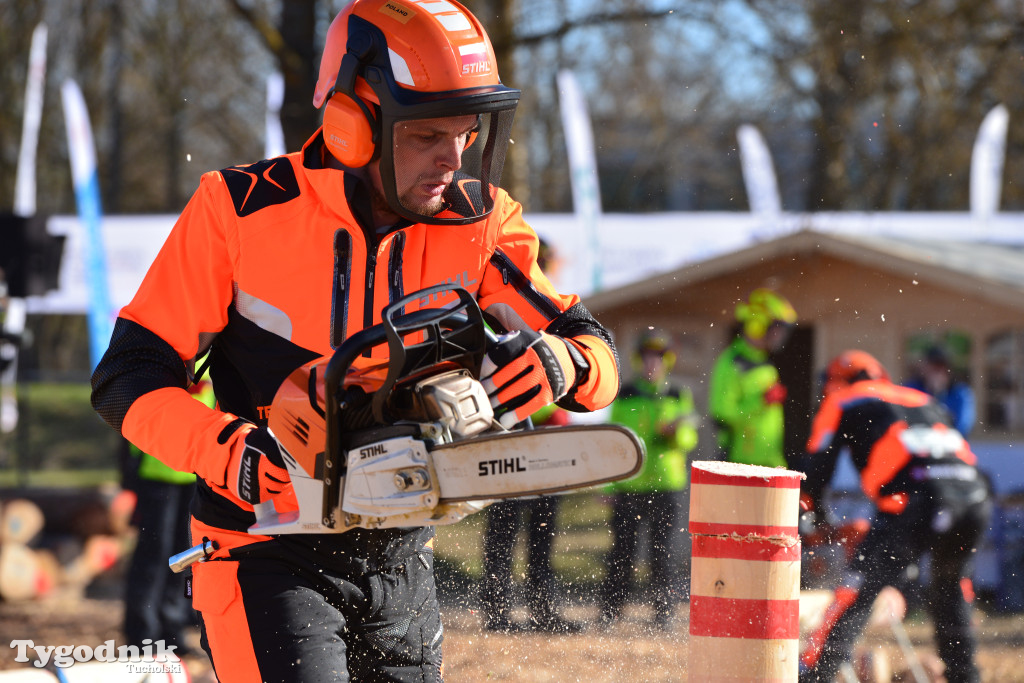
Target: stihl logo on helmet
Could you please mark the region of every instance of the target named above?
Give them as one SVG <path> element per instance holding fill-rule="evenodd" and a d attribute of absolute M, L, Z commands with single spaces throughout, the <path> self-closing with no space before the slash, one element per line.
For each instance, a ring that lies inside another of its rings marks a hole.
<path fill-rule="evenodd" d="M 487 49 L 485 44 L 481 42 L 476 44 L 461 46 L 459 48 L 462 64 L 462 74 L 487 74 L 491 72 L 491 67 L 488 57 Z"/>

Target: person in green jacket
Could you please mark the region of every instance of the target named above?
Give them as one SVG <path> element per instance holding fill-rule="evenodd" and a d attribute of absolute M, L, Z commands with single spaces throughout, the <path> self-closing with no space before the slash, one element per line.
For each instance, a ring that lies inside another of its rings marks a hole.
<path fill-rule="evenodd" d="M 742 333 L 735 338 L 716 361 L 710 378 L 709 395 L 709 412 L 718 429 L 718 442 L 724 458 L 733 462 L 773 467 L 785 467 L 783 403 L 786 397 L 786 388 L 780 381 L 778 370 L 769 359 L 771 353 L 779 351 L 786 342 L 797 317 L 794 308 L 784 297 L 768 289 L 761 288 L 752 292 L 748 301 L 740 303 L 736 309 L 736 320 L 742 324 Z"/>
<path fill-rule="evenodd" d="M 613 543 L 606 560 L 607 573 L 600 590 L 602 624 L 609 625 L 619 617 L 635 580 L 641 532 L 646 528 L 649 543 L 650 573 L 649 592 L 654 604 L 656 625 L 665 629 L 670 628 L 675 606 L 685 596 L 679 552 L 683 529 L 681 497 L 687 483 L 687 455 L 697 444 L 696 414 L 691 390 L 670 385 L 667 378 L 675 359 L 669 337 L 660 331 L 651 330 L 641 337 L 634 359 L 637 377 L 624 387 L 611 407 L 611 421 L 631 428 L 645 442 L 647 453 L 642 470 L 634 477 L 608 485 L 607 489 L 612 495 L 611 523 Z"/>

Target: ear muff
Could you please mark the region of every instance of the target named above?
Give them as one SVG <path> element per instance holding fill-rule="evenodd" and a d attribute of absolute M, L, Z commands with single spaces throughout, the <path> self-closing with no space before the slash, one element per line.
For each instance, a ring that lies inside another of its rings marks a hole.
<path fill-rule="evenodd" d="M 376 147 L 375 127 L 371 121 L 372 116 L 364 104 L 345 94 L 335 92 L 325 105 L 323 120 L 323 134 L 326 146 L 332 155 L 342 164 L 350 168 L 361 168 L 372 160 Z"/>
<path fill-rule="evenodd" d="M 324 107 L 323 132 L 325 143 L 330 153 L 343 165 L 350 168 L 359 168 L 365 166 L 373 159 L 378 141 L 377 127 L 374 115 L 364 98 L 371 97 L 376 102 L 376 96 L 360 75 L 375 53 L 374 41 L 371 35 L 363 30 L 356 30 L 350 33 L 346 46 L 346 52 L 342 57 L 334 88 Z M 350 17 L 350 24 L 357 17 Z"/>

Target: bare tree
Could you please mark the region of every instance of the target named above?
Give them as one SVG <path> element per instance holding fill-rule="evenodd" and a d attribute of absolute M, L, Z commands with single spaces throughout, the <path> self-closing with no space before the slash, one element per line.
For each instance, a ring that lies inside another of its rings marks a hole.
<path fill-rule="evenodd" d="M 1024 104 L 1021 88 L 1010 86 L 1024 75 L 1019 57 L 1024 47 L 1024 9 L 1017 3 L 994 0 L 951 0 L 947 2 L 830 2 L 826 0 L 746 0 L 751 16 L 747 28 L 754 23 L 768 32 L 761 44 L 752 44 L 743 28 L 728 33 L 728 39 L 748 43 L 752 57 L 762 59 L 773 68 L 776 100 L 806 127 L 807 162 L 800 178 L 787 178 L 806 187 L 806 209 L 966 210 L 971 149 L 978 126 L 987 110 L 1000 101 L 1018 112 Z M 1005 198 L 1011 202 L 1024 199 L 1014 184 Z M 1011 138 L 1011 149 L 1020 145 L 1023 136 L 1017 131 Z"/>
<path fill-rule="evenodd" d="M 465 0 L 490 31 L 504 83 L 524 90 L 503 183 L 530 211 L 571 209 L 571 197 L 555 76 L 561 67 L 575 70 L 591 105 L 606 210 L 745 209 L 734 131 L 739 123 L 754 123 L 763 130 L 776 158 L 786 209 L 966 210 L 971 147 L 981 119 L 994 104 L 1003 103 L 1012 111 L 1002 207 L 1024 207 L 1024 188 L 1013 180 L 1024 173 L 1024 93 L 1019 86 L 1024 72 L 1024 6 L 1015 0 L 876 1 L 782 0 L 659 2 L 653 0 Z M 286 75 L 284 123 L 288 148 L 297 150 L 319 123 L 310 103 L 324 31 L 345 0 L 8 0 L 0 5 L 0 58 L 7 67 L 0 78 L 5 97 L 0 98 L 0 190 L 12 197 L 31 30 L 42 19 L 50 26 L 51 56 L 39 156 L 40 209 L 52 212 L 74 211 L 58 85 L 71 76 L 82 86 L 95 129 L 105 204 L 117 211 L 179 211 L 203 171 L 261 158 L 266 76 L 275 69 Z"/>
<path fill-rule="evenodd" d="M 281 116 L 287 150 L 299 150 L 319 124 L 317 112 L 311 104 L 319 66 L 319 52 L 316 32 L 318 0 L 282 0 L 276 21 L 271 17 L 268 7 L 254 7 L 239 0 L 228 0 L 229 4 L 260 38 L 263 44 L 273 57 L 278 71 L 282 73 L 285 85 Z"/>

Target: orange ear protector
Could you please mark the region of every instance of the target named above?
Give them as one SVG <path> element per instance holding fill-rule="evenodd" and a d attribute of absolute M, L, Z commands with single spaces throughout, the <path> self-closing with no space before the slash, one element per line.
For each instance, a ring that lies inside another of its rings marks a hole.
<path fill-rule="evenodd" d="M 357 95 L 353 97 L 342 93 L 334 93 L 325 105 L 323 121 L 323 134 L 326 146 L 332 155 L 342 164 L 350 168 L 359 168 L 369 163 L 373 157 L 376 147 L 376 132 L 372 123 L 372 115 Z"/>
<path fill-rule="evenodd" d="M 323 133 L 326 146 L 332 155 L 341 163 L 350 168 L 363 167 L 371 161 L 375 153 L 379 137 L 375 117 L 358 90 L 365 89 L 366 95 L 375 99 L 375 95 L 365 82 L 357 82 L 357 75 L 361 67 L 372 55 L 372 40 L 363 33 L 356 33 L 349 40 L 346 53 L 342 58 L 335 86 L 324 108 Z"/>

